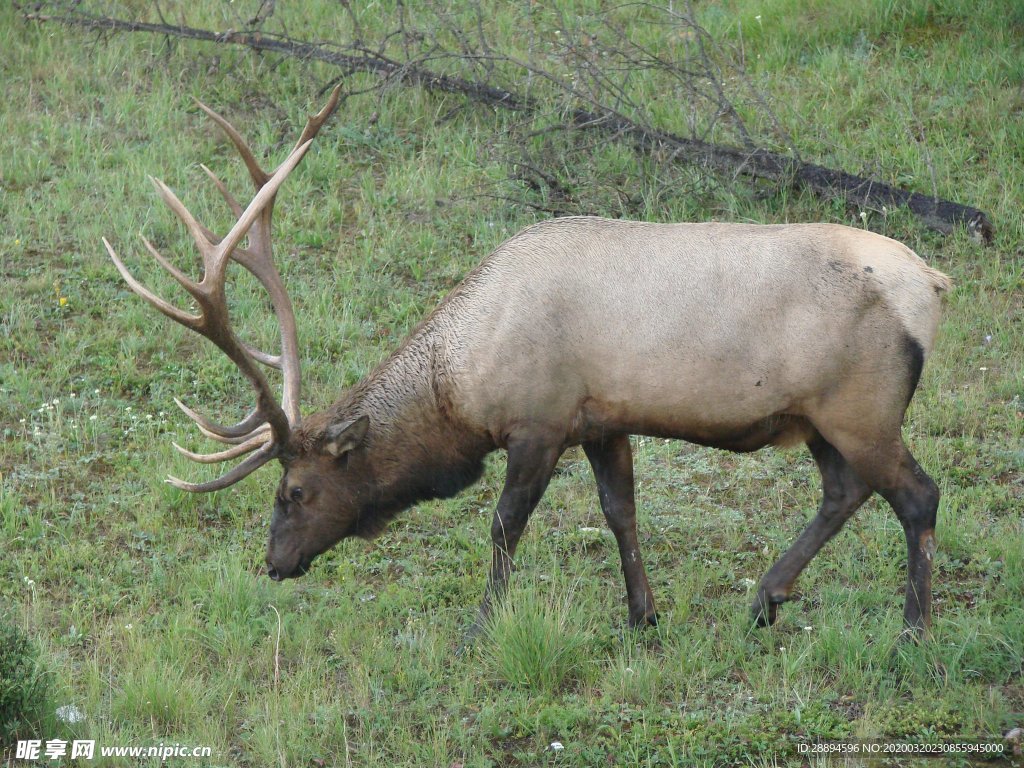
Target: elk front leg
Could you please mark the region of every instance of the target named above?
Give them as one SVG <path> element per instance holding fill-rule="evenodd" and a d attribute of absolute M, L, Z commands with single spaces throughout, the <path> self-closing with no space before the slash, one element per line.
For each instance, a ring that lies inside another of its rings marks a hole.
<path fill-rule="evenodd" d="M 583 448 L 590 462 L 597 482 L 601 507 L 607 522 L 617 541 L 627 592 L 629 628 L 658 624 L 654 601 L 640 553 L 637 535 L 631 444 L 628 435 L 614 435 L 599 441 L 584 443 Z"/>
<path fill-rule="evenodd" d="M 562 449 L 560 443 L 539 438 L 509 440 L 507 469 L 505 483 L 494 514 L 491 530 L 492 546 L 492 561 L 486 590 L 477 619 L 469 634 L 471 638 L 479 633 L 489 617 L 492 607 L 505 593 L 513 566 L 515 552 L 528 520 L 547 487 Z"/>

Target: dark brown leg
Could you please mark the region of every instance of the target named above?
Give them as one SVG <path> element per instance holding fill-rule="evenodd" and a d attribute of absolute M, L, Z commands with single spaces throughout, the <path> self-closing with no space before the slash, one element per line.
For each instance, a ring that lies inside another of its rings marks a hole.
<path fill-rule="evenodd" d="M 889 442 L 871 441 L 840 431 L 830 436 L 830 440 L 849 462 L 861 479 L 889 503 L 904 529 L 907 547 L 908 574 L 904 611 L 905 624 L 918 637 L 924 637 L 930 628 L 931 616 L 931 587 L 932 561 L 936 548 L 934 534 L 940 493 L 934 481 L 924 472 L 910 453 L 898 434 Z"/>
<path fill-rule="evenodd" d="M 505 483 L 492 522 L 492 560 L 487 587 L 476 624 L 470 631 L 470 636 L 476 635 L 488 618 L 492 605 L 504 595 L 513 566 L 513 560 L 518 543 L 525 529 L 529 517 L 545 491 L 562 450 L 560 445 L 534 438 L 523 440 L 510 440 L 508 447 L 508 461 Z"/>
<path fill-rule="evenodd" d="M 930 628 L 931 620 L 931 594 L 932 562 L 936 548 L 934 532 L 940 495 L 937 485 L 921 468 L 904 445 L 902 451 L 896 482 L 892 487 L 879 489 L 880 493 L 892 507 L 904 529 L 907 546 L 908 578 L 905 597 L 904 615 L 905 625 L 919 637 L 925 636 Z"/>
<path fill-rule="evenodd" d="M 850 465 L 836 449 L 822 438 L 818 436 L 807 444 L 822 475 L 823 499 L 816 516 L 794 543 L 763 577 L 751 610 L 757 625 L 766 626 L 775 622 L 778 605 L 789 599 L 795 580 L 814 556 L 839 530 L 872 493 L 872 489 L 857 476 Z"/>
<path fill-rule="evenodd" d="M 627 592 L 629 627 L 633 627 L 657 624 L 654 600 L 640 554 L 637 534 L 631 445 L 627 435 L 614 435 L 599 441 L 584 443 L 583 448 L 590 462 L 597 482 L 601 507 L 607 522 L 617 541 Z"/>

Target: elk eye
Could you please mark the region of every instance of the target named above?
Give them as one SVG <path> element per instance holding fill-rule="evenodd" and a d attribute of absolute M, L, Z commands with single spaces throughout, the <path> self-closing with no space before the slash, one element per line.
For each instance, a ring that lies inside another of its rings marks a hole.
<path fill-rule="evenodd" d="M 290 497 L 291 501 L 296 502 L 300 502 L 303 497 L 303 491 L 301 487 L 297 487 L 292 489 L 290 493 Z"/>

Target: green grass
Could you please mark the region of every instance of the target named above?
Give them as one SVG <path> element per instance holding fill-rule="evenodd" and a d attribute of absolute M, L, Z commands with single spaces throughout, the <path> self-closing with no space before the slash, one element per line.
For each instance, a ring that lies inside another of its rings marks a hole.
<path fill-rule="evenodd" d="M 202 161 L 240 190 L 245 171 L 191 102 L 194 95 L 221 111 L 276 163 L 333 72 L 325 67 L 154 37 L 107 36 L 24 22 L 8 7 L 1 8 L 0 209 L 0 610 L 30 635 L 51 675 L 55 705 L 74 705 L 87 719 L 39 734 L 41 738 L 90 738 L 106 745 L 176 743 L 212 746 L 215 766 L 406 765 L 799 765 L 798 742 L 847 737 L 978 738 L 1024 725 L 1024 248 L 1023 15 L 1012 3 L 955 1 L 733 1 L 700 7 L 705 25 L 739 52 L 805 157 L 984 208 L 998 229 L 995 247 L 980 250 L 961 232 L 941 240 L 902 211 L 867 211 L 867 226 L 905 242 L 955 279 L 940 335 L 904 430 L 914 453 L 942 487 L 932 643 L 897 646 L 905 574 L 902 529 L 886 505 L 872 500 L 807 570 L 775 628 L 754 631 L 746 613 L 754 585 L 819 503 L 817 474 L 804 451 L 739 456 L 652 439 L 635 440 L 641 537 L 661 620 L 656 631 L 627 634 L 617 549 L 601 518 L 589 469 L 581 452 L 567 454 L 520 547 L 514 587 L 489 632 L 464 655 L 455 654 L 484 589 L 491 511 L 502 481 L 503 456 L 492 456 L 483 481 L 456 498 L 409 510 L 375 543 L 346 542 L 300 580 L 277 585 L 259 575 L 276 470 L 267 467 L 228 492 L 193 497 L 163 484 L 164 475 L 201 476 L 170 444 L 197 442 L 172 396 L 241 416 L 252 397 L 227 361 L 137 300 L 120 280 L 99 242 L 106 235 L 146 284 L 184 304 L 181 291 L 149 261 L 137 236 L 143 232 L 167 253 L 190 254 L 187 236 L 158 202 L 145 176 L 162 177 L 214 230 L 227 226 L 227 211 L 196 165 Z M 511 117 L 405 87 L 348 100 L 283 190 L 276 214 L 277 256 L 299 313 L 306 411 L 322 407 L 366 372 L 492 247 L 543 214 L 512 202 L 500 137 L 523 130 Z M 623 148 L 605 147 L 572 173 L 586 202 L 614 216 L 622 213 L 616 184 L 632 192 L 650 219 L 860 222 L 859 212 L 783 190 L 767 196 L 693 175 L 677 188 Z M 347 16 L 329 2 L 277 9 L 297 37 L 347 36 Z M 232 301 L 249 335 L 270 346 L 273 330 L 254 282 L 240 279 Z M 253 15 L 258 4 L 238 1 L 185 12 L 189 23 L 223 28 Z M 525 52 L 527 27 L 510 6 L 487 16 L 493 39 Z M 383 28 L 382 11 L 366 6 L 366 29 Z M 667 102 L 653 110 L 663 122 L 674 114 Z"/>

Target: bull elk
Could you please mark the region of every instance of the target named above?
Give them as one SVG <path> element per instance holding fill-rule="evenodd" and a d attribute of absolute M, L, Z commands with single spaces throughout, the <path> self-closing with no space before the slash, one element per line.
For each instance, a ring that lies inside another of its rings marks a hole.
<path fill-rule="evenodd" d="M 617 541 L 626 588 L 629 626 L 656 624 L 656 611 L 637 541 L 630 435 L 658 436 L 741 452 L 804 442 L 821 472 L 824 496 L 815 518 L 760 581 L 751 610 L 759 625 L 771 624 L 804 567 L 874 491 L 890 504 L 906 532 L 908 574 L 903 618 L 908 627 L 923 635 L 930 624 L 932 560 L 939 489 L 910 454 L 901 437 L 901 424 L 937 332 L 942 295 L 952 283 L 901 243 L 869 232 L 837 225 L 660 224 L 578 217 L 551 220 L 529 227 L 500 245 L 467 276 L 386 360 L 324 410 L 299 420 L 299 364 L 294 313 L 271 255 L 271 219 L 276 193 L 339 102 L 337 90 L 320 113 L 310 118 L 293 150 L 273 173 L 263 171 L 242 136 L 222 117 L 200 103 L 239 151 L 257 191 L 244 210 L 213 172 L 206 170 L 238 220 L 221 239 L 196 220 L 168 187 L 154 180 L 160 196 L 187 227 L 202 257 L 205 272 L 199 283 L 184 275 L 145 240 L 146 249 L 194 297 L 199 313 L 189 314 L 162 300 L 135 280 L 105 239 L 106 248 L 128 286 L 171 319 L 207 337 L 233 361 L 256 390 L 256 407 L 232 427 L 219 424 L 178 401 L 203 434 L 231 447 L 205 456 L 174 446 L 192 460 L 214 463 L 251 454 L 222 477 L 198 484 L 167 478 L 176 487 L 197 493 L 226 488 L 275 457 L 283 466 L 269 531 L 266 572 L 274 581 L 304 575 L 316 557 L 347 537 L 374 538 L 396 514 L 421 500 L 451 497 L 481 477 L 484 456 L 499 448 L 507 451 L 507 473 L 491 526 L 492 561 L 479 619 L 506 588 L 518 542 L 565 449 L 581 445 L 595 474 L 602 511 Z M 232 259 L 257 277 L 268 292 L 280 326 L 281 353 L 271 355 L 247 344 L 231 329 L 225 295 L 226 268 Z M 260 365 L 283 370 L 283 397 L 279 403 Z"/>

